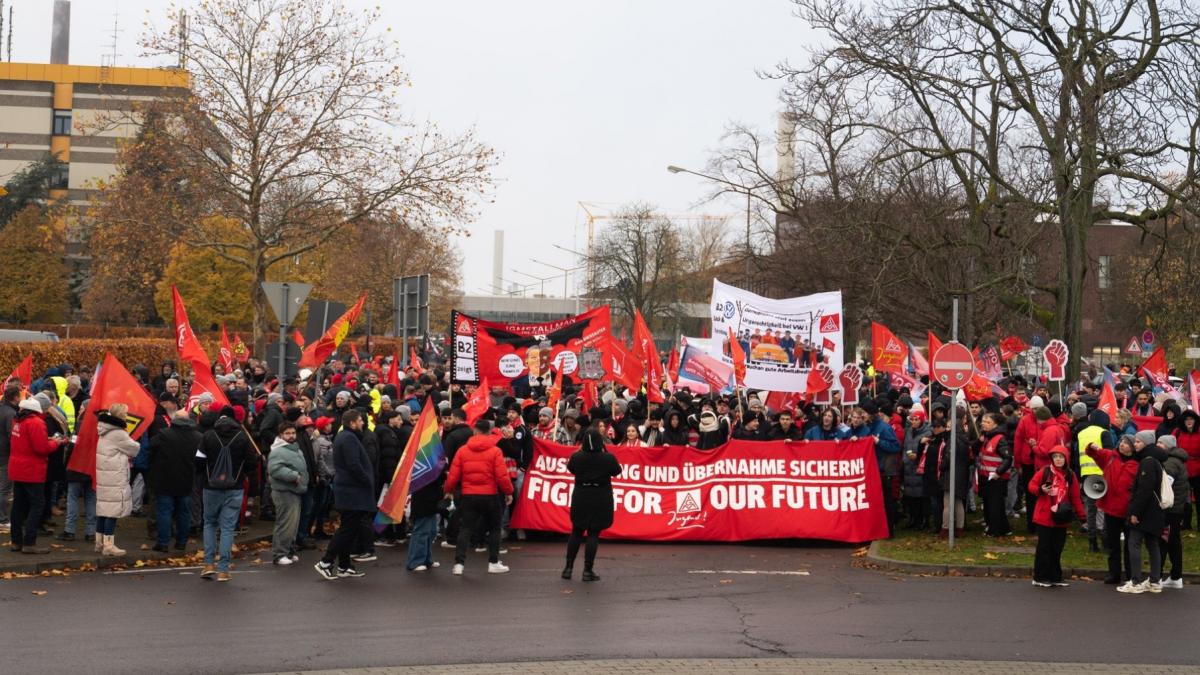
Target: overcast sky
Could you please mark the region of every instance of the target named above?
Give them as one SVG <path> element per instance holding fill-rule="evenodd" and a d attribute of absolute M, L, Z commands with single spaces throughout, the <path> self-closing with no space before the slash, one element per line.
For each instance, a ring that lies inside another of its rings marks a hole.
<path fill-rule="evenodd" d="M 404 98 L 411 116 L 434 121 L 449 132 L 475 127 L 480 138 L 502 153 L 493 203 L 484 204 L 479 218 L 470 226 L 473 236 L 458 241 L 464 256 L 464 291 L 477 295 L 491 283 L 493 231 L 505 230 L 505 279 L 530 282 L 514 268 L 542 278 L 559 272 L 530 261 L 534 257 L 569 268 L 577 262 L 551 244 L 582 250 L 585 223 L 578 201 L 610 205 L 646 200 L 666 212 L 738 213 L 737 204 L 696 205 L 707 190 L 699 178 L 665 171 L 668 163 L 700 170 L 729 122 L 738 121 L 772 130 L 778 109 L 778 83 L 760 79 L 755 72 L 786 58 L 800 59 L 812 35 L 786 0 L 607 0 L 591 3 L 544 0 L 400 0 L 382 3 L 385 18 L 399 42 L 413 85 Z M 118 65 L 142 65 L 136 41 L 148 9 L 159 22 L 168 3 L 164 0 L 75 0 L 73 7 L 71 62 L 96 65 L 111 50 L 114 13 L 119 11 Z M 52 0 L 5 0 L 15 7 L 13 61 L 47 62 Z M 545 283 L 547 294 L 562 295 L 562 276 Z M 740 231 L 740 219 L 730 226 Z"/>

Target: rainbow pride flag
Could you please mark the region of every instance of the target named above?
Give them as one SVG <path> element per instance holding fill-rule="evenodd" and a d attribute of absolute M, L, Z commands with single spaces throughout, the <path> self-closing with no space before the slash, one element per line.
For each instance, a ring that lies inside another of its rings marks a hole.
<path fill-rule="evenodd" d="M 399 523 L 403 519 L 405 507 L 410 493 L 419 490 L 433 482 L 445 468 L 446 460 L 439 432 L 437 416 L 431 401 L 427 401 L 419 417 L 387 490 L 381 498 L 374 522 L 375 529 L 379 531 L 388 525 Z"/>

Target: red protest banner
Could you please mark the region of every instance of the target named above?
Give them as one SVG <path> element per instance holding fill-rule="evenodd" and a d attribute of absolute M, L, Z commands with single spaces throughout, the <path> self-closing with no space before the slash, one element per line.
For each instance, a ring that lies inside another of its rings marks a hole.
<path fill-rule="evenodd" d="M 620 539 L 666 541 L 741 541 L 761 539 L 805 538 L 860 542 L 887 537 L 888 532 L 872 438 L 863 439 L 838 442 L 758 442 L 732 441 L 709 452 L 676 446 L 642 448 L 624 446 L 608 448 L 622 465 L 623 473 L 613 480 L 615 509 L 614 523 L 603 536 Z M 534 456 L 515 509 L 511 527 L 568 533 L 571 528 L 569 507 L 574 478 L 566 470 L 567 461 L 577 448 L 534 440 Z"/>

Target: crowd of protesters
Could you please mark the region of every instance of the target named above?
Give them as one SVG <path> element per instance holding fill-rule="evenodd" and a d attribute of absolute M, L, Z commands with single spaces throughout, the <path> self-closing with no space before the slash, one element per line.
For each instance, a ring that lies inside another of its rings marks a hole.
<path fill-rule="evenodd" d="M 455 548 L 454 574 L 463 574 L 469 549 L 488 553 L 488 573 L 505 573 L 503 540 L 525 535 L 507 526 L 537 438 L 575 446 L 601 437 L 614 446 L 682 445 L 706 451 L 730 441 L 835 441 L 873 436 L 889 529 L 926 530 L 944 537 L 966 533 L 968 514 L 980 513 L 984 536 L 1007 537 L 1015 520 L 1038 537 L 1033 584 L 1044 587 L 1065 585 L 1060 560 L 1068 529 L 1078 520 L 1093 552 L 1107 552 L 1109 583 L 1130 594 L 1182 587 L 1181 530 L 1192 528 L 1192 497 L 1200 487 L 1200 415 L 1130 376 L 1116 384 L 1116 419 L 1099 409 L 1101 382 L 1085 378 L 1060 399 L 1043 383 L 1014 376 L 1006 380 L 1007 396 L 968 402 L 933 387 L 914 398 L 909 390 L 888 388 L 886 377 L 868 379 L 855 406 L 804 404 L 769 410 L 764 392 L 696 396 L 686 389 L 665 392 L 662 404 L 612 384 L 600 384 L 590 401 L 578 383 L 565 383 L 557 410 L 547 407 L 549 393 L 541 386 L 514 393 L 500 386 L 488 392 L 488 409 L 471 426 L 464 408 L 474 389 L 453 384 L 441 367 L 408 366 L 398 386 L 386 383 L 387 362 L 332 360 L 318 370 L 278 379 L 261 360 L 250 359 L 231 372 L 213 372 L 231 405 L 214 404 L 210 394 L 188 398 L 188 384 L 169 361 L 152 374 L 140 364 L 131 370 L 158 402 L 155 418 L 138 442 L 127 435 L 124 405 L 100 411 L 96 480 L 66 471 L 77 422 L 88 405 L 88 374 L 67 365 L 51 368 L 26 391 L 16 380 L 5 384 L 0 415 L 0 527 L 11 530 L 11 550 L 34 555 L 47 552 L 37 537 L 84 538 L 105 555 L 122 555 L 114 540 L 117 519 L 141 515 L 157 552 L 184 551 L 194 536 L 203 539 L 205 578 L 228 581 L 234 535 L 252 519 L 274 521 L 272 561 L 286 566 L 327 540 L 316 571 L 327 580 L 363 576 L 357 565 L 375 560 L 379 550 L 408 542 L 408 570 L 424 573 L 437 567 L 432 547 Z M 372 526 L 377 506 L 426 403 L 437 410 L 448 467 L 440 479 L 413 494 L 409 517 L 378 532 Z M 585 580 L 598 578 L 592 570 L 598 531 L 612 522 L 607 518 L 578 520 L 563 576 L 568 578 L 579 546 L 587 539 Z M 1105 477 L 1105 496 L 1092 500 L 1080 487 L 1092 475 Z M 1134 417 L 1162 417 L 1153 430 L 1137 431 Z M 950 435 L 955 437 L 954 500 L 950 499 Z M 1163 473 L 1171 479 L 1173 503 L 1162 506 Z M 1149 557 L 1149 577 L 1142 570 L 1143 547 Z M 956 407 L 958 427 L 951 429 L 950 407 Z"/>

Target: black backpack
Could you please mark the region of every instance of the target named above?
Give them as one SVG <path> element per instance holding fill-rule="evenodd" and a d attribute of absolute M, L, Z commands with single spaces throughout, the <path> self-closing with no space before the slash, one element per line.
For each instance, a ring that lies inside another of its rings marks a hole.
<path fill-rule="evenodd" d="M 240 431 L 227 444 L 223 443 L 214 461 L 210 464 L 208 476 L 208 485 L 211 490 L 227 490 L 240 488 L 242 484 L 241 474 L 242 465 L 238 466 L 236 472 L 233 467 L 230 446 L 244 433 Z"/>

